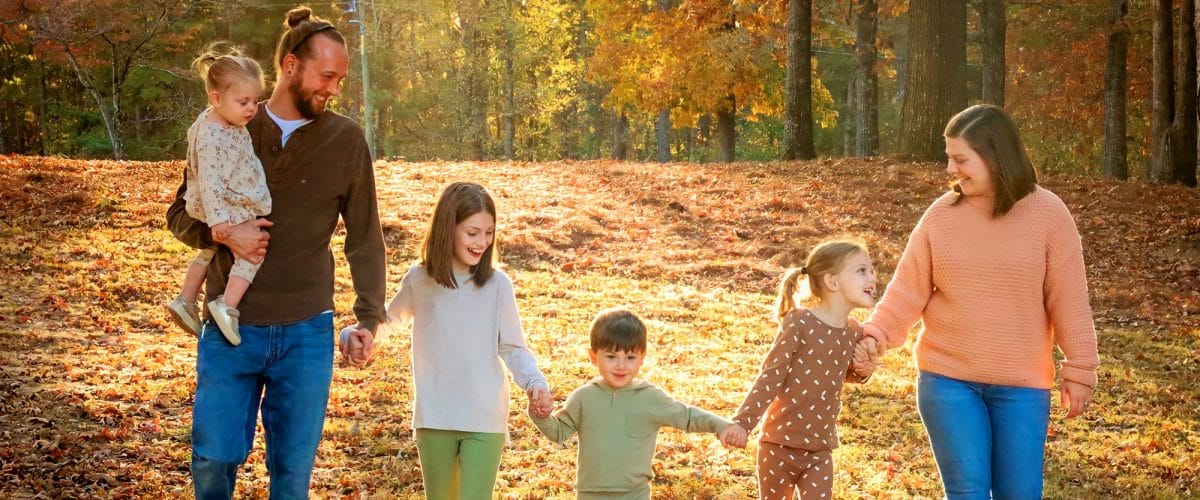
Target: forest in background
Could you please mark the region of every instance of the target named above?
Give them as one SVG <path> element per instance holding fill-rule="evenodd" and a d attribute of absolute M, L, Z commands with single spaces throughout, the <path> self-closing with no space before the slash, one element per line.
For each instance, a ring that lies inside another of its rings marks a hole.
<path fill-rule="evenodd" d="M 431 159 L 614 159 L 705 162 L 890 155 L 937 161 L 944 119 L 971 102 L 1003 103 L 1018 121 L 1040 170 L 1195 183 L 1195 124 L 1196 106 L 1194 5 L 1190 0 L 972 1 L 893 0 L 360 0 L 308 3 L 317 13 L 339 25 L 351 51 L 351 72 L 333 108 L 364 123 L 363 68 L 368 74 L 371 139 L 377 158 Z M 183 157 L 186 128 L 205 103 L 201 83 L 189 68 L 190 60 L 214 40 L 237 43 L 269 69 L 285 12 L 298 3 L 279 1 L 143 0 L 1 0 L 0 9 L 0 152 L 49 156 L 159 160 Z"/>

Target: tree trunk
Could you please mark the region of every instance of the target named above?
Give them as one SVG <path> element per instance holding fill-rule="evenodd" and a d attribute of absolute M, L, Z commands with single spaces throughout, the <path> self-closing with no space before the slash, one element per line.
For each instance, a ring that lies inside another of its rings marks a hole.
<path fill-rule="evenodd" d="M 624 112 L 618 111 L 613 120 L 613 148 L 612 159 L 622 161 L 626 160 L 628 153 L 628 134 L 629 124 L 628 119 Z"/>
<path fill-rule="evenodd" d="M 670 132 L 671 128 L 670 113 L 669 109 L 665 108 L 660 110 L 655 123 L 656 153 L 655 157 L 658 162 L 663 163 L 671 162 L 670 141 Z M 657 0 L 657 6 L 659 10 L 665 12 L 671 9 L 673 0 Z"/>
<path fill-rule="evenodd" d="M 965 81 L 966 67 L 966 8 L 964 2 L 943 2 L 935 0 L 911 0 L 909 11 L 909 30 L 910 38 L 904 101 L 901 111 L 901 124 L 899 138 L 899 153 L 918 160 L 941 161 L 944 157 L 943 130 L 950 117 L 966 107 Z"/>
<path fill-rule="evenodd" d="M 1127 146 L 1127 117 L 1126 112 L 1128 27 L 1126 23 L 1128 12 L 1128 0 L 1110 0 L 1107 67 L 1105 78 L 1105 139 L 1103 175 L 1109 178 L 1123 180 L 1128 179 Z"/>
<path fill-rule="evenodd" d="M 816 158 L 813 137 L 811 38 L 811 28 L 812 10 L 811 0 L 788 0 L 788 32 L 785 86 L 785 129 L 781 156 L 783 160 L 809 159 Z"/>
<path fill-rule="evenodd" d="M 515 157 L 515 127 L 514 116 L 515 112 L 513 55 L 515 43 L 513 31 L 512 6 L 510 2 L 506 7 L 506 14 L 504 30 L 503 75 L 504 111 L 502 115 L 502 127 L 504 156 L 507 161 L 513 161 Z"/>
<path fill-rule="evenodd" d="M 38 145 L 37 150 L 39 155 L 48 156 L 47 146 L 46 119 L 47 121 L 46 109 L 46 91 L 45 62 L 44 58 L 38 58 L 37 66 L 38 70 L 37 75 L 38 85 L 37 122 Z"/>
<path fill-rule="evenodd" d="M 877 58 L 876 37 L 878 22 L 878 6 L 876 0 L 861 0 L 855 20 L 855 55 L 857 62 L 855 81 L 856 96 L 854 100 L 854 111 L 856 138 L 855 142 L 856 148 L 854 153 L 858 156 L 874 156 L 878 154 L 879 141 L 878 122 L 878 85 L 875 67 Z"/>
<path fill-rule="evenodd" d="M 464 74 L 466 134 L 466 139 L 469 158 L 476 161 L 484 159 L 484 139 L 488 133 L 486 122 L 486 86 L 483 73 L 486 69 L 485 56 L 485 49 L 478 24 L 480 20 L 479 6 L 472 0 L 460 0 L 458 4 L 459 19 L 463 46 L 466 60 Z"/>
<path fill-rule="evenodd" d="M 697 133 L 696 128 L 686 128 L 685 155 L 688 162 L 694 162 L 695 145 L 695 141 Z"/>
<path fill-rule="evenodd" d="M 655 160 L 661 163 L 666 163 L 671 161 L 670 143 L 670 132 L 671 128 L 670 111 L 666 109 L 660 111 L 657 117 L 655 125 L 656 151 Z"/>
<path fill-rule="evenodd" d="M 1006 16 L 1004 0 L 980 0 L 978 5 L 981 22 L 982 34 L 981 55 L 983 69 L 982 74 L 982 101 L 1004 107 L 1005 99 L 1005 79 L 1006 67 L 1005 54 L 1006 32 Z"/>
<path fill-rule="evenodd" d="M 724 163 L 729 163 L 735 161 L 736 127 L 736 104 L 735 97 L 731 92 L 726 99 L 726 105 L 721 108 L 717 113 L 718 156 L 718 161 Z"/>
<path fill-rule="evenodd" d="M 578 157 L 578 120 L 578 106 L 577 101 L 571 100 L 567 106 L 558 115 L 558 122 L 560 134 L 559 139 L 559 157 L 565 159 L 573 159 Z"/>
<path fill-rule="evenodd" d="M 1173 164 L 1172 180 L 1190 186 L 1196 186 L 1197 145 L 1197 104 L 1196 100 L 1197 76 L 1195 13 L 1195 4 L 1190 0 L 1183 0 L 1181 4 L 1179 29 L 1176 33 L 1175 51 L 1177 59 L 1175 81 L 1175 103 L 1171 142 L 1172 146 L 1171 157 Z"/>
<path fill-rule="evenodd" d="M 856 122 L 857 122 L 855 114 L 857 107 L 857 74 L 851 77 L 847 83 L 846 98 L 846 106 L 847 114 L 846 119 L 841 120 L 843 132 L 843 156 L 848 157 L 854 156 L 858 148 L 857 143 Z"/>
<path fill-rule="evenodd" d="M 1149 177 L 1152 182 L 1171 182 L 1173 175 L 1173 163 L 1170 158 L 1171 148 L 1171 128 L 1173 108 L 1173 71 L 1172 0 L 1154 0 L 1153 4 L 1152 53 L 1152 83 L 1151 150 Z"/>
<path fill-rule="evenodd" d="M 83 70 L 69 46 L 63 45 L 63 49 L 72 68 L 83 87 L 96 101 L 113 149 L 113 155 L 115 160 L 122 160 L 124 156 L 118 125 L 118 118 L 112 109 L 111 110 L 87 73 Z"/>
<path fill-rule="evenodd" d="M 567 97 L 568 101 L 560 117 L 559 156 L 563 158 L 577 159 L 581 156 L 582 150 L 580 146 L 583 130 L 587 128 L 581 116 L 585 109 L 581 113 L 581 107 L 588 92 L 586 85 L 582 78 L 571 78 L 570 85 L 570 93 Z M 585 15 L 582 5 L 576 2 L 581 14 L 579 22 L 574 25 L 574 36 L 569 47 L 565 47 L 567 57 L 580 67 L 584 66 L 584 47 L 587 37 Z"/>

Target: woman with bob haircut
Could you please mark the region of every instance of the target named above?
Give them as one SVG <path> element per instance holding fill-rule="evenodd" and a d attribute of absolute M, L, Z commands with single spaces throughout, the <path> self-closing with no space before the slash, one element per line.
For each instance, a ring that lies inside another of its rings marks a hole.
<path fill-rule="evenodd" d="M 890 285 L 863 328 L 878 344 L 865 347 L 873 355 L 905 344 L 910 329 L 920 320 L 924 323 L 915 340 L 914 356 L 918 371 L 917 403 L 948 498 L 1042 498 L 1044 450 L 1056 371 L 1053 352 L 1056 344 L 1065 357 L 1057 368 L 1062 404 L 1069 419 L 1085 411 L 1097 381 L 1098 354 L 1080 237 L 1068 208 L 1057 196 L 1037 184 L 1037 176 L 1011 118 L 998 106 L 982 104 L 965 109 L 950 119 L 944 133 L 952 190 L 930 205 L 912 232 Z"/>

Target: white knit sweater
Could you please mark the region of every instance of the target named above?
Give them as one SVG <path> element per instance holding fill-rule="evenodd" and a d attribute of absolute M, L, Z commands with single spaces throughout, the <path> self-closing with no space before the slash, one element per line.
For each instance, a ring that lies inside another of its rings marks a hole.
<path fill-rule="evenodd" d="M 470 274 L 456 275 L 457 290 L 438 285 L 420 265 L 413 265 L 402 280 L 400 289 L 387 307 L 389 325 L 380 328 L 379 342 L 392 330 L 398 330 L 412 324 L 412 368 L 416 392 L 412 429 L 422 428 L 497 433 L 506 433 L 509 408 L 508 380 L 501 367 L 502 360 L 520 388 L 527 390 L 536 386 L 548 389 L 546 379 L 537 367 L 535 357 L 526 347 L 511 280 L 504 272 L 497 270 L 489 281 L 480 288 L 470 281 Z"/>

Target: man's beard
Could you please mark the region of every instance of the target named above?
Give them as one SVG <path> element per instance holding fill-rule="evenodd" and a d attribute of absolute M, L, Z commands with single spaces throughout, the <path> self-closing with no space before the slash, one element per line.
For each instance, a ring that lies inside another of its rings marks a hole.
<path fill-rule="evenodd" d="M 294 105 L 300 114 L 305 118 L 310 119 L 317 119 L 324 110 L 325 104 L 320 105 L 320 109 L 317 109 L 317 105 L 314 101 L 315 92 L 305 91 L 302 87 L 302 82 L 298 79 L 290 83 L 289 90 L 293 98 Z"/>

